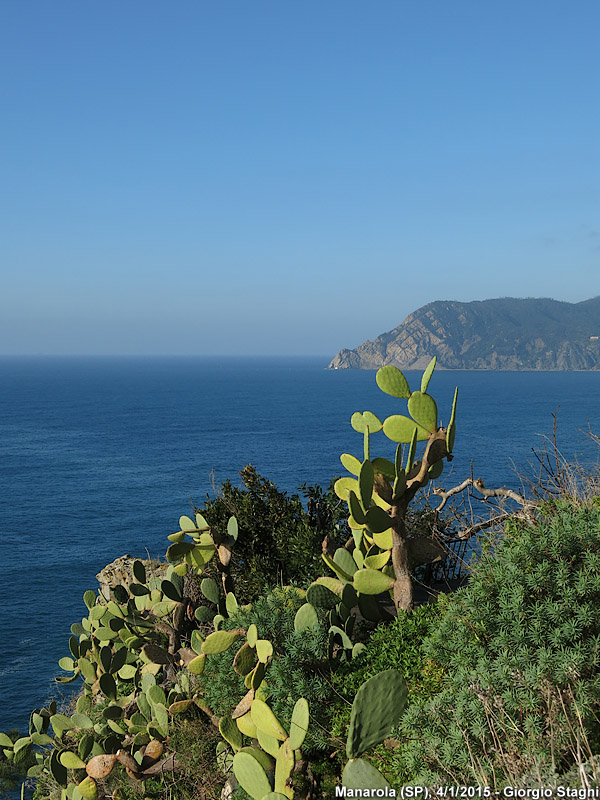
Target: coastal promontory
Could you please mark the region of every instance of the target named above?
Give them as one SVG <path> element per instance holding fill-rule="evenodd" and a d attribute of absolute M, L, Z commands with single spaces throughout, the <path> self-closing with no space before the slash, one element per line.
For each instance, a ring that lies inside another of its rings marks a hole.
<path fill-rule="evenodd" d="M 433 356 L 437 356 L 438 368 L 497 370 L 600 370 L 600 296 L 577 303 L 563 302 L 545 298 L 504 298 L 470 302 L 438 301 L 427 304 L 411 314 L 396 328 L 362 344 L 354 349 L 342 349 L 329 364 L 329 369 L 376 369 L 390 363 L 402 369 L 423 369 Z"/>

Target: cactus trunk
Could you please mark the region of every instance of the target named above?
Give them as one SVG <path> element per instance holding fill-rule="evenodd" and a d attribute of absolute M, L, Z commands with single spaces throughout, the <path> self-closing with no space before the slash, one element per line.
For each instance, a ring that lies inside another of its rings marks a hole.
<path fill-rule="evenodd" d="M 409 557 L 406 536 L 406 529 L 404 517 L 406 512 L 406 505 L 400 501 L 393 504 L 391 513 L 392 521 L 392 561 L 395 579 L 393 590 L 394 604 L 397 612 L 411 610 L 413 606 L 413 586 L 409 566 Z"/>

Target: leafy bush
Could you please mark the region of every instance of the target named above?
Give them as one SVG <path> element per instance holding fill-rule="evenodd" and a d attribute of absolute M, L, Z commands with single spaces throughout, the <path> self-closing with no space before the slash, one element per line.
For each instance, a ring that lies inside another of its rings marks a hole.
<path fill-rule="evenodd" d="M 408 689 L 407 701 L 409 705 L 419 700 L 426 700 L 440 690 L 443 669 L 427 655 L 424 649 L 424 641 L 438 623 L 441 614 L 439 602 L 425 604 L 408 613 L 403 613 L 387 624 L 378 626 L 363 650 L 357 658 L 341 667 L 332 677 L 332 683 L 335 690 L 345 701 L 342 705 L 337 705 L 332 724 L 332 735 L 339 738 L 341 749 L 345 749 L 345 739 L 350 717 L 352 702 L 361 685 L 375 675 L 391 668 L 397 669 L 402 673 Z M 405 781 L 401 762 L 397 759 L 396 741 L 392 747 L 381 745 L 370 756 L 370 761 L 385 774 L 392 785 L 399 786 Z"/>
<path fill-rule="evenodd" d="M 564 780 L 565 775 L 600 751 L 600 512 L 595 508 L 579 507 L 564 502 L 548 508 L 535 525 L 514 521 L 507 525 L 501 541 L 484 553 L 466 589 L 461 590 L 448 600 L 445 614 L 426 644 L 425 650 L 446 672 L 443 690 L 429 701 L 412 704 L 401 726 L 403 734 L 409 741 L 401 753 L 414 782 L 432 785 L 453 781 L 465 784 L 507 785 L 533 785 Z"/>
<path fill-rule="evenodd" d="M 308 501 L 308 511 L 305 510 L 299 497 L 280 492 L 273 483 L 260 476 L 251 465 L 240 472 L 245 488 L 235 487 L 228 481 L 223 484 L 221 495 L 212 500 L 208 496 L 202 513 L 212 527 L 225 530 L 230 515 L 236 516 L 239 526 L 239 533 L 231 564 L 231 570 L 237 598 L 242 602 L 252 601 L 264 593 L 265 588 L 294 582 L 304 584 L 323 574 L 323 563 L 321 559 L 322 541 L 326 535 L 341 545 L 346 539 L 346 527 L 340 502 L 332 491 L 324 492 L 318 487 L 302 487 Z"/>

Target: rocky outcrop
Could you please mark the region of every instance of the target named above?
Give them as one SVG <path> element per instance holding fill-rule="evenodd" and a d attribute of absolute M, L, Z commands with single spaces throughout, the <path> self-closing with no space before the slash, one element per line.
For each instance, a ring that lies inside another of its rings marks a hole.
<path fill-rule="evenodd" d="M 402 369 L 422 369 L 436 355 L 438 368 L 458 369 L 529 370 L 600 370 L 600 297 L 574 304 L 546 299 L 524 299 L 506 298 L 465 303 L 450 301 L 436 301 L 421 308 L 409 316 L 395 329 L 365 342 L 354 350 L 342 349 L 331 362 L 329 369 L 376 369 L 390 363 Z"/>
<path fill-rule="evenodd" d="M 126 554 L 116 559 L 105 567 L 96 575 L 99 585 L 101 594 L 108 600 L 111 599 L 110 589 L 118 585 L 122 585 L 127 586 L 134 581 L 133 570 L 133 564 L 137 559 L 130 555 Z M 144 564 L 148 577 L 156 577 L 163 578 L 169 565 L 168 563 L 155 560 L 138 559 Z"/>

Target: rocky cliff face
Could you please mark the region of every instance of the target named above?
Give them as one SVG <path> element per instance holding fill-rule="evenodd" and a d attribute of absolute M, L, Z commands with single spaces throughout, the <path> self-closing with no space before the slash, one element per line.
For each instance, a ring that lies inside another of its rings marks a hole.
<path fill-rule="evenodd" d="M 391 363 L 402 369 L 423 369 L 433 356 L 437 356 L 438 367 L 450 369 L 541 370 L 581 370 L 600 369 L 600 296 L 589 300 L 574 304 L 546 299 L 521 299 L 507 298 L 466 303 L 450 301 L 437 301 L 426 305 L 407 317 L 398 327 L 352 350 L 342 349 L 331 362 L 328 368 L 335 369 L 350 368 L 375 369 Z"/>

